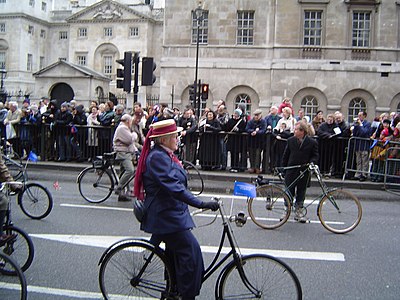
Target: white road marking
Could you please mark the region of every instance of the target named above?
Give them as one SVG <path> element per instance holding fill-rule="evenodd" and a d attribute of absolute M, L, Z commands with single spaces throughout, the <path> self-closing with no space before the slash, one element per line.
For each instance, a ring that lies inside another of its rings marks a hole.
<path fill-rule="evenodd" d="M 53 234 L 30 234 L 31 237 L 79 245 L 96 247 L 107 248 L 114 243 L 124 239 L 133 238 L 126 236 L 110 236 L 88 235 L 75 235 Z M 271 255 L 275 257 L 296 259 L 309 260 L 334 261 L 345 261 L 344 253 L 332 252 L 323 252 L 301 251 L 281 250 L 246 248 L 240 248 L 240 252 L 243 254 L 253 254 L 255 253 Z M 218 251 L 218 247 L 212 246 L 201 246 L 202 252 L 207 253 L 214 254 Z M 231 248 L 227 247 L 222 247 L 222 253 L 228 253 Z M 147 239 L 149 237 L 138 237 Z"/>

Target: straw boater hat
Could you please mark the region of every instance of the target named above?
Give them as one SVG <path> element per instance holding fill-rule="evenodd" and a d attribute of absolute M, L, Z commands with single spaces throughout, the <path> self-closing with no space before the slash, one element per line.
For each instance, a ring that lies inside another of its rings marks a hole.
<path fill-rule="evenodd" d="M 172 119 L 166 119 L 168 120 L 163 120 L 152 124 L 151 126 L 150 124 L 151 130 L 151 134 L 148 138 L 153 138 L 172 134 L 177 133 L 182 131 L 184 129 L 181 127 L 177 127 L 175 121 Z"/>

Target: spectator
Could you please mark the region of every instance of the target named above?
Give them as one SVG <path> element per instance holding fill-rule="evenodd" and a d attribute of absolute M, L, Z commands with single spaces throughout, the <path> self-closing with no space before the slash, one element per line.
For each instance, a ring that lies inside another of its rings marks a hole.
<path fill-rule="evenodd" d="M 288 138 L 292 136 L 293 134 L 291 133 L 289 128 L 287 128 L 287 123 L 283 122 L 280 123 L 280 128 L 275 128 L 273 132 L 274 139 L 273 146 L 274 159 L 273 166 L 276 167 L 281 167 L 282 165 L 282 160 L 284 151 L 286 147 Z"/>
<path fill-rule="evenodd" d="M 37 154 L 41 152 L 41 142 L 42 134 L 41 130 L 42 116 L 37 105 L 33 104 L 29 107 L 28 123 L 29 121 L 30 127 L 30 132 L 29 134 L 34 137 L 32 140 L 33 141 L 31 150 Z M 28 154 L 26 155 L 29 155 L 29 151 Z"/>
<path fill-rule="evenodd" d="M 267 129 L 266 141 L 265 148 L 263 151 L 263 158 L 262 167 L 263 173 L 272 173 L 275 166 L 275 159 L 276 155 L 274 151 L 275 149 L 275 135 L 273 135 L 273 130 L 277 125 L 281 118 L 278 114 L 278 106 L 271 106 L 269 111 L 269 115 L 265 117 Z"/>
<path fill-rule="evenodd" d="M 81 145 L 85 145 L 86 141 L 87 133 L 86 127 L 81 127 L 87 124 L 87 118 L 85 114 L 83 105 L 78 105 L 72 109 L 72 117 L 73 115 L 72 124 L 77 126 L 71 126 L 71 137 L 70 141 L 73 153 L 73 157 L 79 162 L 83 162 L 84 160 L 82 153 Z"/>
<path fill-rule="evenodd" d="M 25 159 L 29 154 L 31 150 L 32 146 L 32 138 L 31 127 L 29 124 L 28 117 L 29 119 L 29 113 L 27 109 L 23 108 L 21 110 L 21 116 L 19 126 L 19 133 L 20 147 L 19 154 L 21 158 L 21 159 Z"/>
<path fill-rule="evenodd" d="M 334 114 L 328 114 L 327 117 L 326 122 L 322 123 L 319 127 L 317 132 L 319 144 L 319 153 L 320 157 L 319 166 L 322 174 L 323 174 L 327 177 L 331 176 L 333 172 L 332 157 L 335 152 L 335 147 L 336 141 L 332 139 L 335 134 L 334 128 L 337 126 L 334 122 Z M 325 153 L 321 153 L 322 150 Z"/>
<path fill-rule="evenodd" d="M 218 168 L 220 164 L 220 149 L 218 132 L 222 130 L 219 122 L 216 118 L 216 113 L 210 110 L 207 114 L 207 119 L 203 120 L 199 123 L 199 132 L 200 136 L 199 147 L 199 162 L 203 170 L 214 170 Z"/>
<path fill-rule="evenodd" d="M 348 122 L 345 121 L 342 113 L 338 111 L 334 113 L 335 122 L 335 126 L 334 130 L 336 135 L 333 138 L 333 142 L 335 146 L 335 150 L 332 156 L 332 169 L 329 174 L 338 178 L 342 178 L 344 171 L 344 163 L 346 160 L 346 150 L 348 146 L 348 139 L 350 136 L 350 128 Z"/>
<path fill-rule="evenodd" d="M 4 123 L 6 127 L 6 135 L 7 141 L 11 144 L 12 144 L 14 149 L 18 149 L 19 147 L 19 142 L 15 129 L 15 125 L 20 123 L 21 115 L 21 111 L 22 110 L 18 109 L 18 105 L 17 102 L 10 102 L 9 105 L 9 111 L 8 111 L 6 119 L 5 118 Z"/>
<path fill-rule="evenodd" d="M 295 117 L 296 121 L 300 121 L 303 120 L 304 116 L 305 117 L 304 111 L 303 109 L 299 109 L 298 111 L 298 115 Z"/>
<path fill-rule="evenodd" d="M 247 123 L 246 128 L 246 132 L 249 134 L 248 139 L 248 147 L 250 163 L 249 173 L 254 173 L 259 174 L 261 173 L 260 169 L 261 163 L 261 152 L 264 147 L 265 139 L 266 125 L 265 121 L 262 117 L 262 109 L 256 109 L 253 114 L 253 118 Z"/>
<path fill-rule="evenodd" d="M 304 121 L 302 122 L 306 123 L 307 127 L 308 131 L 307 129 L 307 134 L 311 137 L 315 136 L 316 133 L 315 132 L 314 128 L 310 122 L 310 118 L 308 116 L 304 116 L 302 120 L 300 121 Z"/>
<path fill-rule="evenodd" d="M 115 127 L 117 127 L 119 124 L 124 113 L 125 108 L 124 107 L 122 104 L 119 104 L 115 106 L 115 111 L 114 120 L 113 122 Z"/>
<path fill-rule="evenodd" d="M 320 109 L 316 114 L 313 120 L 312 121 L 312 125 L 316 133 L 318 132 L 318 129 L 321 124 L 325 122 L 325 120 L 323 116 L 323 113 Z"/>
<path fill-rule="evenodd" d="M 190 108 L 186 108 L 182 116 L 178 120 L 177 125 L 183 128 L 181 135 L 181 141 L 184 145 L 183 150 L 183 159 L 192 163 L 196 166 L 196 155 L 198 135 L 196 131 L 197 129 L 197 122 L 192 109 Z"/>
<path fill-rule="evenodd" d="M 288 109 L 289 107 L 291 111 L 290 113 L 293 117 L 294 115 L 294 113 L 291 100 L 289 99 L 291 98 L 285 97 L 282 101 L 282 102 L 279 107 L 278 109 L 278 113 L 280 116 L 283 112 L 283 109 L 287 107 Z"/>
<path fill-rule="evenodd" d="M 115 115 L 113 108 L 114 110 L 114 105 L 112 101 L 107 101 L 104 106 L 104 112 L 99 114 L 98 116 L 98 120 L 103 128 L 99 129 L 98 134 L 99 146 L 103 153 L 106 153 L 111 151 L 111 147 L 112 141 L 111 139 L 113 134 L 111 126 L 113 122 Z"/>
<path fill-rule="evenodd" d="M 132 131 L 136 133 L 137 134 L 137 138 L 135 141 L 135 146 L 139 152 L 141 152 L 144 144 L 145 138 L 143 130 L 143 124 L 141 121 L 143 117 L 143 112 L 142 112 L 138 110 L 134 113 L 132 123 Z"/>
<path fill-rule="evenodd" d="M 49 103 L 49 98 L 47 97 L 42 97 L 40 101 L 39 102 L 39 110 L 41 115 L 42 115 L 47 111 Z"/>
<path fill-rule="evenodd" d="M 370 144 L 369 140 L 365 140 L 370 138 L 371 134 L 371 123 L 367 121 L 366 116 L 367 118 L 367 112 L 359 112 L 358 117 L 355 121 L 353 125 L 353 136 L 356 138 L 361 138 L 355 140 L 355 145 L 356 167 L 357 171 L 355 175 L 355 179 L 362 181 L 366 181 L 369 168 L 369 152 Z"/>
<path fill-rule="evenodd" d="M 231 167 L 230 171 L 235 173 L 239 172 L 243 172 L 244 170 L 241 163 L 243 153 L 246 153 L 246 150 L 243 136 L 241 133 L 245 132 L 246 127 L 246 123 L 242 116 L 242 111 L 236 108 L 232 116 L 228 121 L 226 125 L 226 131 L 230 133 L 224 140 L 224 144 L 226 143 L 226 148 L 231 154 Z M 247 160 L 247 154 L 246 156 L 246 162 Z"/>
<path fill-rule="evenodd" d="M 48 107 L 47 111 L 43 114 L 42 115 L 42 123 L 44 123 L 47 125 L 45 129 L 45 133 L 46 137 L 45 140 L 45 157 L 48 161 L 57 160 L 58 158 L 58 154 L 56 153 L 56 149 L 54 148 L 56 137 L 55 129 L 54 127 L 55 121 L 55 117 L 58 109 L 57 104 L 57 100 L 51 100 Z"/>
<path fill-rule="evenodd" d="M 385 166 L 386 152 L 389 147 L 388 143 L 393 137 L 393 131 L 391 127 L 390 128 L 392 121 L 389 119 L 383 119 L 381 125 L 382 123 L 382 128 L 380 131 L 379 137 L 372 147 L 371 156 L 372 161 L 370 173 L 371 173 L 370 177 L 371 181 L 376 182 L 383 182 L 384 178 L 383 175 L 385 171 L 384 168 Z"/>
<path fill-rule="evenodd" d="M 6 127 L 4 123 L 5 119 L 6 120 L 8 113 L 8 111 L 4 106 L 3 102 L 0 102 L 0 138 L 6 140 Z"/>
<path fill-rule="evenodd" d="M 271 131 L 275 128 L 276 128 L 278 123 L 281 118 L 278 113 L 278 108 L 275 106 L 271 106 L 269 116 L 268 114 L 265 118 L 266 125 L 268 130 L 269 129 Z"/>
<path fill-rule="evenodd" d="M 280 118 L 277 124 L 273 129 L 275 130 L 279 130 L 282 128 L 281 124 L 284 123 L 286 124 L 285 130 L 289 130 L 292 134 L 294 131 L 294 125 L 296 122 L 293 116 L 292 115 L 292 111 L 289 107 L 285 107 L 282 111 L 282 118 Z"/>
<path fill-rule="evenodd" d="M 221 127 L 221 131 L 226 132 L 227 130 L 226 126 L 229 120 L 229 115 L 225 106 L 225 105 L 222 104 L 218 107 L 217 112 L 217 119 L 219 122 Z M 224 140 L 225 135 L 219 135 L 220 151 L 220 156 L 221 154 L 220 160 L 221 164 L 220 169 L 222 170 L 226 170 L 227 164 L 227 151 L 226 144 Z"/>
<path fill-rule="evenodd" d="M 73 117 L 69 110 L 67 102 L 62 102 L 60 109 L 56 112 L 55 119 L 56 140 L 58 148 L 59 156 L 58 161 L 62 162 L 67 161 L 71 161 L 71 146 L 70 142 L 71 130 L 70 125 L 72 121 Z"/>
<path fill-rule="evenodd" d="M 163 114 L 163 120 L 169 119 L 173 119 L 175 120 L 174 116 L 175 118 L 174 111 L 170 108 L 166 107 L 165 109 L 164 107 Z"/>
<path fill-rule="evenodd" d="M 99 112 L 97 106 L 92 106 L 91 108 L 91 112 L 87 118 L 88 132 L 88 139 L 87 144 L 88 146 L 89 160 L 91 160 L 96 156 L 100 154 L 98 146 L 98 130 L 94 127 L 100 125 L 100 123 L 98 120 L 98 114 Z"/>

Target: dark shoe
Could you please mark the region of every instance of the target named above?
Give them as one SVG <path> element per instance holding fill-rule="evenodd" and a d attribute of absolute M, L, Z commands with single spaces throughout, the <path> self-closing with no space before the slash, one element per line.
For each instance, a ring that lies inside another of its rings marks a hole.
<path fill-rule="evenodd" d="M 121 193 L 121 189 L 117 188 L 114 190 L 114 192 L 116 195 L 120 195 Z"/>
<path fill-rule="evenodd" d="M 125 202 L 132 201 L 132 197 L 127 196 L 129 195 L 124 194 L 120 194 L 118 198 L 118 201 L 121 202 Z"/>
<path fill-rule="evenodd" d="M 83 162 L 86 160 L 83 158 L 77 158 L 77 162 Z"/>
<path fill-rule="evenodd" d="M 362 182 L 366 181 L 367 178 L 363 176 L 362 175 L 359 179 L 360 182 Z"/>
<path fill-rule="evenodd" d="M 12 234 L 8 235 L 6 234 L 2 234 L 4 235 L 0 236 L 0 246 L 2 246 L 8 242 L 11 241 L 17 237 L 17 234 Z"/>
<path fill-rule="evenodd" d="M 305 223 L 307 222 L 307 218 L 305 216 L 303 212 L 303 209 L 300 207 L 299 207 L 295 209 L 295 213 L 294 220 L 300 223 Z"/>

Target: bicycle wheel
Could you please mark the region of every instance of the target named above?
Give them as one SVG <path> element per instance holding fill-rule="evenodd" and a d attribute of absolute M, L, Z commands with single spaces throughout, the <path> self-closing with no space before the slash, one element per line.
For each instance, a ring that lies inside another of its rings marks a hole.
<path fill-rule="evenodd" d="M 106 255 L 101 263 L 99 274 L 99 281 L 101 292 L 105 299 L 149 299 L 153 298 L 162 299 L 171 292 L 171 286 L 174 285 L 170 282 L 171 274 L 171 269 L 164 254 L 160 250 L 156 250 L 152 245 L 138 241 L 128 241 L 121 244 L 112 250 Z"/>
<path fill-rule="evenodd" d="M 79 191 L 82 197 L 87 201 L 93 203 L 100 203 L 104 201 L 109 198 L 114 188 L 114 181 L 112 177 L 111 172 L 107 169 L 98 169 L 93 167 L 89 167 L 81 172 L 82 173 L 78 179 L 78 185 Z"/>
<path fill-rule="evenodd" d="M 302 291 L 300 283 L 295 273 L 288 265 L 274 257 L 267 255 L 255 254 L 241 257 L 241 268 L 238 268 L 233 261 L 224 271 L 218 287 L 219 299 L 298 299 L 302 299 Z"/>
<path fill-rule="evenodd" d="M 186 171 L 188 184 L 188 189 L 195 195 L 199 195 L 203 192 L 204 188 L 204 182 L 200 173 L 196 166 L 190 162 L 186 161 L 183 161 L 183 166 Z"/>
<path fill-rule="evenodd" d="M 257 187 L 256 192 L 256 198 L 250 198 L 248 205 L 248 211 L 251 218 L 255 224 L 262 228 L 267 229 L 274 229 L 279 227 L 283 225 L 288 219 L 290 215 L 291 209 L 291 205 L 289 197 L 282 189 L 276 186 L 270 185 L 265 185 Z"/>
<path fill-rule="evenodd" d="M 10 257 L 0 252 L 0 299 L 18 299 L 25 300 L 27 296 L 27 288 L 26 279 L 22 271 L 17 263 Z M 12 270 L 17 276 L 10 276 L 3 273 L 3 268 L 6 268 L 8 270 Z"/>
<path fill-rule="evenodd" d="M 5 225 L 3 229 L 8 234 L 16 234 L 16 238 L 6 243 L 0 247 L 0 251 L 8 255 L 14 259 L 20 267 L 22 271 L 26 271 L 32 263 L 34 255 L 34 249 L 33 244 L 29 236 L 22 230 L 12 225 Z M 12 275 L 16 275 L 15 270 L 4 268 L 2 270 L 3 274 Z"/>
<path fill-rule="evenodd" d="M 334 233 L 340 233 L 340 234 L 349 232 L 355 228 L 360 223 L 362 215 L 362 209 L 360 201 L 352 194 L 344 190 L 338 189 L 330 192 L 325 196 L 323 197 L 318 206 L 318 216 L 323 226 L 328 230 Z"/>
<path fill-rule="evenodd" d="M 41 219 L 46 217 L 51 212 L 53 205 L 53 201 L 52 196 L 48 189 L 37 183 L 27 183 L 25 186 L 23 191 L 18 194 L 18 202 L 24 214 L 33 219 Z"/>

